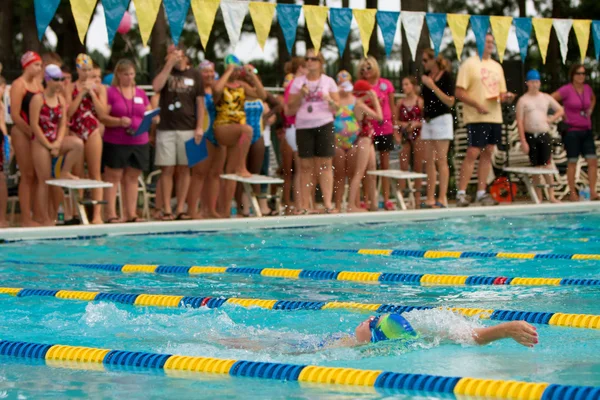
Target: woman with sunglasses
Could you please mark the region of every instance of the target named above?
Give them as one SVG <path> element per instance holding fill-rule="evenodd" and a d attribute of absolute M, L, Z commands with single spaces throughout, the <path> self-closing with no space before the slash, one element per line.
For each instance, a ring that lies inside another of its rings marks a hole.
<path fill-rule="evenodd" d="M 70 172 L 83 154 L 83 141 L 75 136 L 67 136 L 67 123 L 66 102 L 62 94 L 64 77 L 60 68 L 55 65 L 48 65 L 45 70 L 44 80 L 46 88 L 43 93 L 35 95 L 31 101 L 30 108 L 30 126 L 34 135 L 32 139 L 32 158 L 38 181 L 36 197 L 39 204 L 41 224 L 47 226 L 52 226 L 53 222 L 48 213 L 49 189 L 45 182 L 53 177 L 52 169 L 60 169 L 60 176 L 54 176 L 55 178 L 68 179 L 79 179 Z"/>
<path fill-rule="evenodd" d="M 84 157 L 78 161 L 75 167 L 75 175 L 84 176 L 84 158 L 87 163 L 88 175 L 90 179 L 100 181 L 101 177 L 102 143 L 102 138 L 100 133 L 101 127 L 99 120 L 99 115 L 103 115 L 106 111 L 107 98 L 106 93 L 106 88 L 93 82 L 93 61 L 87 54 L 79 54 L 76 60 L 76 66 L 78 74 L 78 79 L 72 86 L 72 91 L 69 97 L 72 99 L 68 107 L 69 129 L 72 134 L 84 141 Z M 103 199 L 103 189 L 93 189 L 91 198 L 95 201 L 93 215 L 92 224 L 103 224 L 101 203 Z"/>
<path fill-rule="evenodd" d="M 421 78 L 422 84 L 422 92 L 424 103 L 424 120 L 422 124 L 421 137 L 424 142 L 427 173 L 427 198 L 425 202 L 425 208 L 444 208 L 448 206 L 447 194 L 449 178 L 448 153 L 450 142 L 453 138 L 453 122 L 452 109 L 455 103 L 453 79 L 451 73 L 452 64 L 441 55 L 436 58 L 433 49 L 425 49 L 423 53 L 422 64 L 426 72 Z M 436 200 L 435 192 L 438 175 L 439 173 L 439 192 Z"/>
<path fill-rule="evenodd" d="M 394 148 L 394 126 L 395 116 L 393 115 L 394 111 L 395 97 L 394 99 L 395 90 L 393 85 L 389 80 L 381 78 L 379 66 L 376 59 L 371 56 L 361 59 L 359 66 L 359 74 L 360 78 L 369 82 L 377 95 L 383 112 L 383 121 L 373 121 L 374 139 L 375 148 L 380 154 L 380 167 L 384 170 L 389 169 L 389 154 Z M 391 210 L 395 209 L 394 203 L 390 199 L 390 183 L 389 178 L 382 178 L 384 205 L 385 210 Z"/>
<path fill-rule="evenodd" d="M 302 212 L 306 214 L 309 213 L 309 207 L 313 174 L 317 174 L 322 194 L 325 212 L 330 213 L 335 212 L 332 203 L 333 181 L 332 161 L 335 154 L 335 138 L 333 124 L 335 111 L 337 112 L 339 99 L 338 88 L 334 80 L 323 73 L 324 59 L 321 53 L 317 53 L 314 49 L 308 49 L 306 55 L 307 75 L 295 79 L 291 85 L 289 102 L 286 115 L 296 115 L 296 140 L 300 159 L 301 189 L 300 199 Z"/>
<path fill-rule="evenodd" d="M 42 59 L 37 53 L 29 51 L 22 56 L 21 61 L 23 73 L 11 86 L 10 95 L 10 106 L 11 117 L 14 123 L 11 134 L 12 144 L 14 148 L 16 160 L 19 167 L 20 177 L 18 190 L 21 213 L 21 223 L 23 227 L 31 227 L 39 225 L 32 216 L 32 197 L 35 186 L 36 175 L 32 157 L 32 143 L 33 131 L 30 125 L 30 103 L 34 96 L 43 91 L 42 81 L 43 77 Z M 35 213 L 34 217 L 38 218 L 39 211 L 37 205 L 33 208 Z"/>
<path fill-rule="evenodd" d="M 568 126 L 568 131 L 564 134 L 563 141 L 566 149 L 568 162 L 567 175 L 571 201 L 577 201 L 579 197 L 575 185 L 575 178 L 578 160 L 580 155 L 586 159 L 588 166 L 588 173 L 590 188 L 590 200 L 600 200 L 596 187 L 598 175 L 598 162 L 592 127 L 591 116 L 596 104 L 596 97 L 591 87 L 585 83 L 586 70 L 583 64 L 573 64 L 569 71 L 570 83 L 563 86 L 553 93 L 552 97 L 563 105 L 566 117 L 565 122 Z"/>

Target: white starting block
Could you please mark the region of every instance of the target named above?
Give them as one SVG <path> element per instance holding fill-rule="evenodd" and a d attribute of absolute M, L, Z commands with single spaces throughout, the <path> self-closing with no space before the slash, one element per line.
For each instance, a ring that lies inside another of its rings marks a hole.
<path fill-rule="evenodd" d="M 391 179 L 395 181 L 402 180 L 406 180 L 409 191 L 409 200 L 413 205 L 416 210 L 417 207 L 414 194 L 415 193 L 413 179 L 426 179 L 428 175 L 421 173 L 412 172 L 397 170 L 374 170 L 372 171 L 367 171 L 367 174 Z M 396 183 L 396 197 L 399 207 L 403 210 L 407 210 L 407 207 L 404 198 L 400 189 L 399 190 Z"/>
<path fill-rule="evenodd" d="M 254 211 L 256 216 L 261 217 L 263 216 L 260 209 L 257 196 L 252 189 L 252 185 L 259 185 L 263 184 L 270 185 L 281 185 L 284 183 L 283 179 L 260 175 L 252 175 L 252 177 L 246 178 L 233 174 L 221 175 L 221 179 L 230 180 L 241 183 L 243 185 L 244 191 L 251 201 L 251 206 Z M 280 195 L 278 195 L 276 201 L 276 212 L 280 214 Z"/>
<path fill-rule="evenodd" d="M 60 187 L 67 190 L 72 203 L 77 210 L 78 215 L 83 225 L 89 225 L 89 221 L 84 206 L 79 198 L 79 190 L 105 188 L 112 187 L 113 183 L 84 179 L 55 179 L 46 181 L 48 185 Z"/>
<path fill-rule="evenodd" d="M 531 179 L 532 176 L 550 175 L 554 175 L 560 173 L 556 168 L 532 167 L 505 167 L 504 171 L 510 174 L 513 174 L 519 177 L 524 183 L 526 187 L 531 199 L 537 204 L 541 204 L 541 199 L 538 198 L 536 191 Z"/>

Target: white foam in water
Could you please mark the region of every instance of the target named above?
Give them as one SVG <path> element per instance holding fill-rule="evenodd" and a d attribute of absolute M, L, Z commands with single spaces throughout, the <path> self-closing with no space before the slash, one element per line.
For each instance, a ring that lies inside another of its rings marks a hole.
<path fill-rule="evenodd" d="M 430 309 L 428 310 L 414 310 L 403 315 L 420 335 L 426 341 L 436 345 L 448 341 L 465 345 L 475 345 L 472 335 L 474 329 L 481 326 L 476 319 L 468 318 L 457 314 L 448 309 Z"/>

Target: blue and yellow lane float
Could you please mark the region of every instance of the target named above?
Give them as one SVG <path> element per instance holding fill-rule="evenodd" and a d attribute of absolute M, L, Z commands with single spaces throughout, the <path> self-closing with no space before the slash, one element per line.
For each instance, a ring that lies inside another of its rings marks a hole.
<path fill-rule="evenodd" d="M 66 264 L 55 263 L 51 265 L 64 265 L 111 272 L 161 274 L 187 274 L 191 275 L 218 274 L 256 275 L 264 277 L 290 279 L 331 280 L 376 283 L 391 283 L 429 286 L 436 285 L 453 286 L 476 285 L 511 285 L 534 286 L 595 286 L 600 287 L 600 279 L 588 278 L 562 278 L 520 277 L 462 275 L 401 273 L 381 272 L 339 271 L 307 269 L 265 268 L 243 267 L 209 266 L 187 266 L 135 264 L 106 264 L 72 263 Z M 12 260 L 4 260 L 2 261 L 18 264 L 45 265 L 47 263 Z"/>
<path fill-rule="evenodd" d="M 256 307 L 271 310 L 320 310 L 343 309 L 359 312 L 386 313 L 391 312 L 398 313 L 437 308 L 443 309 L 445 307 L 423 306 L 409 306 L 393 304 L 387 304 L 348 302 L 299 301 L 249 298 L 170 295 L 150 294 L 113 293 L 82 291 L 58 290 L 0 287 L 0 293 L 18 297 L 50 297 L 68 300 L 95 301 L 105 301 L 138 306 L 184 308 L 219 308 L 226 304 L 247 307 Z M 600 329 L 600 315 L 526 311 L 483 309 L 477 308 L 450 307 L 449 310 L 466 316 L 501 321 L 521 320 L 536 324 L 559 326 L 575 328 Z"/>
<path fill-rule="evenodd" d="M 451 377 L 348 368 L 237 360 L 106 349 L 54 344 L 45 344 L 4 340 L 0 340 L 0 355 L 17 359 L 42 360 L 51 367 L 59 367 L 89 369 L 100 371 L 130 368 L 164 371 L 167 376 L 184 377 L 194 373 L 217 374 L 232 376 L 318 384 L 349 385 L 363 387 L 370 387 L 381 390 L 415 391 L 427 393 L 505 399 L 550 400 L 596 400 L 600 398 L 600 387 L 563 385 L 546 383 L 472 378 L 468 377 Z"/>

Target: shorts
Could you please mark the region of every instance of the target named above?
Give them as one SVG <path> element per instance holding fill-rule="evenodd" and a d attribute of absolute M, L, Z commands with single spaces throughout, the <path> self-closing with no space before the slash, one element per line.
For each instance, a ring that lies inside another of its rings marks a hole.
<path fill-rule="evenodd" d="M 552 137 L 547 133 L 534 134 L 525 132 L 525 135 L 527 144 L 529 145 L 529 154 L 528 154 L 531 165 L 535 167 L 540 166 L 545 166 L 549 164 L 551 160 L 552 149 L 551 145 Z"/>
<path fill-rule="evenodd" d="M 149 143 L 141 145 L 129 145 L 113 144 L 104 142 L 102 157 L 103 166 L 114 169 L 119 169 L 132 168 L 144 171 L 148 171 L 150 166 L 150 147 Z"/>
<path fill-rule="evenodd" d="M 492 123 L 474 123 L 466 125 L 468 133 L 468 147 L 476 147 L 482 149 L 489 145 L 500 145 L 502 140 L 502 124 Z"/>
<path fill-rule="evenodd" d="M 156 145 L 155 166 L 165 166 L 188 165 L 188 161 L 185 144 L 189 140 L 194 138 L 195 131 L 191 130 L 158 130 L 156 137 Z"/>
<path fill-rule="evenodd" d="M 424 120 L 422 124 L 421 135 L 422 140 L 453 140 L 453 119 L 452 114 L 444 114 L 428 120 Z"/>
<path fill-rule="evenodd" d="M 388 152 L 393 151 L 395 146 L 394 141 L 394 136 L 391 134 L 387 135 L 373 136 L 373 141 L 376 151 L 381 152 Z"/>
<path fill-rule="evenodd" d="M 298 147 L 296 141 L 296 129 L 294 125 L 293 125 L 285 129 L 285 137 L 286 141 L 291 148 L 292 148 L 293 152 L 298 152 Z"/>
<path fill-rule="evenodd" d="M 597 158 L 594 136 L 592 130 L 583 130 L 581 131 L 568 131 L 563 139 L 564 144 L 566 149 L 568 162 L 577 162 L 580 155 L 588 159 L 593 159 Z"/>
<path fill-rule="evenodd" d="M 296 140 L 298 152 L 300 158 L 311 158 L 315 157 L 324 158 L 332 158 L 335 154 L 335 138 L 333 122 L 327 124 L 320 127 L 305 129 L 297 129 L 296 134 Z"/>

